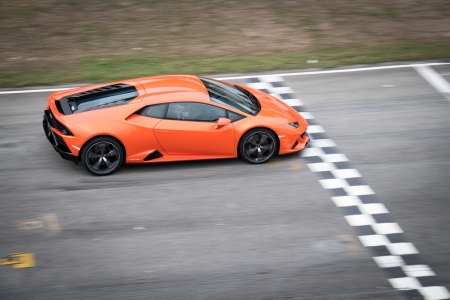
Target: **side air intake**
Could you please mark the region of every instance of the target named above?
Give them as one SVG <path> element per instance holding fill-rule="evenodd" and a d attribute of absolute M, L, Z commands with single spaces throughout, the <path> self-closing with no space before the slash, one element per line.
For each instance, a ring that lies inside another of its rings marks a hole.
<path fill-rule="evenodd" d="M 149 155 L 144 158 L 144 161 L 147 161 L 155 159 L 162 157 L 164 156 L 157 150 L 153 150 L 155 151 L 152 151 Z"/>

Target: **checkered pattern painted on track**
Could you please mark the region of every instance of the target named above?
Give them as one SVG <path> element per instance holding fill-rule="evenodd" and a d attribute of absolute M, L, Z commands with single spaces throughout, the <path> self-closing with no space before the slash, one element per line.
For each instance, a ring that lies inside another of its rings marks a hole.
<path fill-rule="evenodd" d="M 248 86 L 270 94 L 285 102 L 301 114 L 310 124 L 308 131 L 311 138 L 310 146 L 302 152 L 302 157 L 307 160 L 307 167 L 319 176 L 319 182 L 324 189 L 328 190 L 335 205 L 341 209 L 348 224 L 355 228 L 359 239 L 364 246 L 371 250 L 375 263 L 387 272 L 389 281 L 392 287 L 400 291 L 409 299 L 424 299 L 429 300 L 450 299 L 450 294 L 447 289 L 438 282 L 436 275 L 429 266 L 423 263 L 415 246 L 407 240 L 403 231 L 399 225 L 393 221 L 385 205 L 378 200 L 370 186 L 364 183 L 359 172 L 351 166 L 346 156 L 337 149 L 334 141 L 326 136 L 324 128 L 318 124 L 311 113 L 307 111 L 302 101 L 295 96 L 293 90 L 284 84 L 284 78 L 277 76 L 266 75 L 248 79 Z"/>

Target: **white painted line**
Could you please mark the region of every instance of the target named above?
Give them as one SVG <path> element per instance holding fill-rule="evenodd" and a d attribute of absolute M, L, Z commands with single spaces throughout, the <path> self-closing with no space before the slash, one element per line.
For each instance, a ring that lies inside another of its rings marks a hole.
<path fill-rule="evenodd" d="M 311 145 L 314 147 L 335 147 L 336 145 L 334 141 L 330 139 L 318 139 L 320 140 L 315 140 L 311 142 Z"/>
<path fill-rule="evenodd" d="M 419 289 L 419 291 L 426 300 L 437 300 L 448 299 L 450 298 L 450 294 L 446 288 L 442 286 L 431 286 L 429 287 L 424 287 Z"/>
<path fill-rule="evenodd" d="M 271 87 L 269 90 L 270 94 L 274 93 L 275 94 L 283 94 L 290 93 L 288 94 L 294 93 L 294 92 L 291 87 L 288 87 L 284 86 L 282 87 Z"/>
<path fill-rule="evenodd" d="M 397 65 L 387 66 L 372 67 L 358 68 L 344 69 L 334 70 L 312 71 L 301 72 L 283 73 L 271 75 L 246 75 L 240 76 L 226 77 L 214 78 L 221 80 L 248 79 L 257 77 L 267 82 L 278 82 L 283 81 L 282 77 L 289 76 L 297 76 L 312 75 L 327 74 L 342 73 L 353 72 L 368 71 L 389 69 L 406 68 L 416 67 L 423 66 L 432 66 L 449 65 L 450 63 L 426 63 L 422 64 Z M 37 93 L 42 92 L 51 92 L 71 89 L 73 88 L 55 88 L 51 89 L 39 89 L 31 90 L 9 91 L 0 91 L 0 95 L 5 94 Z"/>
<path fill-rule="evenodd" d="M 385 246 L 390 254 L 373 258 L 380 268 L 402 267 L 407 277 L 401 278 L 388 279 L 392 286 L 399 290 L 416 290 L 420 292 L 425 299 L 435 300 L 440 299 L 450 299 L 450 294 L 444 286 L 423 287 L 416 277 L 431 276 L 435 275 L 429 266 L 425 265 L 406 266 L 401 255 L 415 254 L 419 252 L 412 243 L 392 243 L 387 235 L 390 234 L 403 233 L 403 231 L 397 223 L 377 223 L 374 217 L 375 214 L 389 213 L 386 207 L 381 203 L 373 203 L 363 204 L 361 198 L 356 196 L 363 195 L 374 194 L 373 190 L 367 185 L 353 186 L 346 186 L 350 183 L 344 178 L 353 178 L 361 176 L 356 169 L 337 169 L 337 167 L 333 162 L 349 160 L 342 154 L 326 154 L 322 148 L 335 143 L 331 140 L 325 139 L 319 139 L 313 147 L 309 151 L 305 150 L 305 156 L 316 156 L 321 158 L 325 162 L 307 164 L 311 171 L 316 172 L 330 171 L 335 178 L 319 180 L 324 189 L 333 189 L 342 188 L 350 196 L 345 196 L 331 197 L 336 206 L 340 207 L 357 206 L 361 213 L 357 215 L 349 215 L 345 217 L 350 226 L 371 226 L 375 234 L 358 237 L 363 245 L 367 247 Z"/>
<path fill-rule="evenodd" d="M 369 204 L 362 204 L 358 206 L 359 210 L 364 214 L 369 214 L 373 215 L 374 214 L 378 214 L 389 213 L 389 212 L 383 203 L 371 203 Z"/>
<path fill-rule="evenodd" d="M 404 265 L 406 266 L 402 266 L 402 268 L 406 275 L 413 277 L 419 277 L 432 276 L 436 276 L 436 275 L 431 269 L 428 265 Z"/>
<path fill-rule="evenodd" d="M 378 234 L 388 234 L 403 233 L 403 231 L 397 223 L 378 223 L 372 225 L 373 230 Z"/>
<path fill-rule="evenodd" d="M 337 197 L 331 197 L 331 198 L 337 207 L 343 207 L 354 206 L 362 204 L 361 200 L 356 196 L 339 196 Z"/>
<path fill-rule="evenodd" d="M 307 130 L 308 133 L 320 133 L 325 132 L 324 128 L 320 125 L 310 125 Z"/>
<path fill-rule="evenodd" d="M 304 157 L 321 156 L 325 155 L 325 154 L 321 148 L 306 148 L 301 152 L 301 156 Z"/>
<path fill-rule="evenodd" d="M 328 74 L 342 73 L 353 72 L 358 72 L 378 70 L 394 69 L 403 68 L 408 68 L 420 66 L 430 66 L 449 65 L 450 63 L 426 63 L 421 64 L 417 64 L 400 65 L 384 66 L 370 67 L 354 68 L 333 70 L 311 71 L 298 72 L 286 73 L 282 73 L 271 75 L 278 79 L 275 81 L 281 81 L 278 77 L 297 76 L 311 75 Z M 237 76 L 231 77 L 215 78 L 222 80 L 245 79 L 253 78 L 257 77 L 260 78 L 264 76 L 269 76 L 267 75 L 246 75 L 244 76 Z"/>
<path fill-rule="evenodd" d="M 365 236 L 358 236 L 358 237 L 363 245 L 366 247 L 380 246 L 384 246 L 390 244 L 390 242 L 388 238 L 384 235 L 367 235 Z"/>
<path fill-rule="evenodd" d="M 399 267 L 404 265 L 404 263 L 403 259 L 399 256 L 396 256 L 391 255 L 387 256 L 373 257 L 374 260 L 378 266 L 378 267 L 383 268 Z"/>
<path fill-rule="evenodd" d="M 146 228 L 142 226 L 137 226 L 132 228 L 135 230 L 145 230 Z"/>
<path fill-rule="evenodd" d="M 336 169 L 336 166 L 332 163 L 310 163 L 312 164 L 307 164 L 307 167 L 313 172 L 319 172 L 330 171 Z M 305 151 L 309 148 L 306 149 L 302 151 Z M 312 149 L 314 149 L 313 147 Z"/>
<path fill-rule="evenodd" d="M 331 172 L 336 178 L 356 178 L 361 177 L 361 174 L 355 169 L 338 169 L 340 170 L 335 170 Z"/>
<path fill-rule="evenodd" d="M 74 89 L 72 88 L 54 88 L 52 89 L 44 89 L 26 90 L 8 91 L 0 91 L 0 94 L 19 94 L 30 93 L 49 92 L 61 91 L 65 90 Z"/>
<path fill-rule="evenodd" d="M 314 119 L 314 116 L 309 112 L 299 112 L 299 113 L 303 118 L 307 120 L 312 119 Z"/>
<path fill-rule="evenodd" d="M 246 85 L 252 88 L 260 90 L 263 89 L 268 90 L 272 88 L 272 85 L 270 83 L 264 82 L 258 82 L 254 83 L 250 83 Z"/>
<path fill-rule="evenodd" d="M 341 188 L 349 185 L 345 179 L 322 179 L 324 180 L 319 180 L 319 182 L 325 190 L 326 189 L 332 189 Z"/>
<path fill-rule="evenodd" d="M 440 75 L 430 67 L 428 66 L 417 66 L 413 68 L 425 79 L 437 90 L 441 93 L 450 101 L 450 83 L 449 83 Z"/>
<path fill-rule="evenodd" d="M 408 243 L 395 243 L 387 245 L 386 246 L 391 254 L 396 255 L 400 255 L 415 254 L 419 253 L 418 251 L 412 243 L 406 242 Z"/>
<path fill-rule="evenodd" d="M 299 99 L 289 99 L 283 100 L 279 99 L 288 105 L 291 106 L 302 106 L 304 105 L 302 101 Z"/>
<path fill-rule="evenodd" d="M 409 290 L 414 289 L 419 290 L 422 286 L 419 281 L 415 278 L 409 277 L 405 277 L 403 278 L 398 278 L 388 279 L 388 280 L 395 289 L 404 290 Z"/>
<path fill-rule="evenodd" d="M 362 195 L 367 195 L 374 194 L 374 191 L 367 185 L 362 185 L 360 186 L 354 186 L 344 187 L 344 189 L 347 193 L 349 195 L 353 195 L 357 196 Z"/>
<path fill-rule="evenodd" d="M 348 161 L 348 158 L 343 154 L 339 154 L 340 153 L 336 154 L 326 154 L 321 156 L 322 160 L 325 162 L 337 162 Z"/>
<path fill-rule="evenodd" d="M 262 75 L 257 77 L 263 81 L 271 83 L 274 82 L 281 82 L 285 80 L 279 75 Z M 254 76 L 244 77 L 247 78 L 253 78 L 257 76 L 252 75 Z"/>
<path fill-rule="evenodd" d="M 347 216 L 344 216 L 350 226 L 361 226 L 370 225 L 376 223 L 375 219 L 370 215 L 351 215 Z"/>

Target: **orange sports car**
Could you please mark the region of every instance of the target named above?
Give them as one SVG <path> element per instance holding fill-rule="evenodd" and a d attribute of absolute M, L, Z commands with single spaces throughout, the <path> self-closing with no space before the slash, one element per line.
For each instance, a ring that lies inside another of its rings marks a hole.
<path fill-rule="evenodd" d="M 169 75 L 134 79 L 56 92 L 50 95 L 43 119 L 43 125 L 46 136 L 57 152 L 64 158 L 77 163 L 81 162 L 88 171 L 95 175 L 107 175 L 112 173 L 124 163 L 146 163 L 174 161 L 241 157 L 249 163 L 264 163 L 277 154 L 285 154 L 302 150 L 308 145 L 309 139 L 307 132 L 308 123 L 293 109 L 278 99 L 260 91 L 248 87 L 202 77 L 186 75 Z"/>

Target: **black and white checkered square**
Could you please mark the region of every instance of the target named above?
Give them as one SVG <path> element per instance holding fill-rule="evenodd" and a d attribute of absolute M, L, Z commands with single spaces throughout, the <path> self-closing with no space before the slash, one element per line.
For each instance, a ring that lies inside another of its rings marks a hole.
<path fill-rule="evenodd" d="M 258 89 L 280 99 L 298 111 L 309 123 L 308 132 L 311 138 L 310 147 L 302 151 L 302 155 L 307 161 L 308 168 L 319 175 L 319 181 L 322 187 L 330 192 L 332 200 L 337 207 L 341 209 L 348 224 L 356 229 L 359 239 L 363 245 L 372 251 L 375 263 L 387 272 L 390 284 L 396 289 L 404 293 L 408 299 L 424 299 L 429 300 L 450 299 L 450 294 L 447 289 L 439 283 L 430 267 L 422 262 L 414 245 L 408 241 L 401 227 L 393 221 L 386 206 L 377 200 L 374 192 L 369 185 L 364 184 L 360 173 L 350 165 L 347 157 L 337 149 L 334 141 L 326 136 L 324 128 L 316 122 L 313 115 L 305 109 L 303 102 L 295 96 L 294 91 L 284 84 L 284 80 L 281 76 L 266 75 L 249 79 L 248 85 L 253 88 Z"/>

